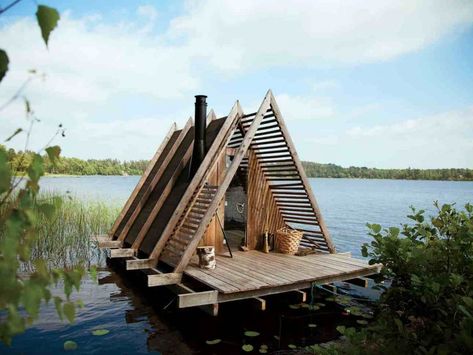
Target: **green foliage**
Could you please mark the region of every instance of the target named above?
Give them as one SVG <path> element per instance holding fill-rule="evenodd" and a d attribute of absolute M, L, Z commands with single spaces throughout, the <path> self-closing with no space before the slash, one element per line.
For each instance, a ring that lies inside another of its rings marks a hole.
<path fill-rule="evenodd" d="M 47 47 L 48 45 L 49 37 L 51 33 L 56 27 L 60 17 L 58 12 L 56 9 L 43 5 L 38 5 L 36 15 L 38 24 L 41 30 L 41 35 Z"/>
<path fill-rule="evenodd" d="M 363 255 L 370 257 L 370 263 L 382 263 L 384 276 L 392 280 L 391 286 L 385 290 L 377 306 L 376 317 L 368 327 L 359 331 L 352 328 L 339 327 L 339 331 L 349 339 L 346 349 L 339 349 L 339 353 L 396 354 L 402 353 L 411 354 L 454 354 L 473 353 L 473 205 L 467 204 L 464 210 L 458 210 L 448 203 L 440 207 L 436 202 L 437 214 L 429 219 L 425 218 L 424 211 L 418 211 L 413 208 L 409 217 L 412 223 L 403 225 L 402 229 L 394 227 L 383 229 L 378 225 L 368 225 L 373 242 L 363 245 Z"/>
<path fill-rule="evenodd" d="M 312 177 L 335 178 L 349 178 L 372 179 L 392 179 L 415 180 L 448 180 L 469 181 L 473 181 L 473 169 L 390 169 L 382 169 L 362 167 L 350 167 L 346 168 L 333 164 L 323 164 L 312 162 L 303 161 L 302 164 L 306 172 L 307 176 Z"/>
<path fill-rule="evenodd" d="M 46 154 L 43 156 L 45 172 L 46 174 L 83 175 L 141 175 L 147 167 L 148 161 L 145 160 L 121 162 L 115 159 L 106 159 L 100 160 L 94 159 L 84 160 L 73 158 L 61 157 L 61 159 L 57 159 L 60 153 L 60 148 L 57 146 L 46 148 Z M 8 159 L 11 166 L 19 173 L 26 172 L 27 167 L 33 158 L 35 153 L 30 151 L 23 152 L 10 149 L 0 145 L 0 150 L 7 152 Z"/>
<path fill-rule="evenodd" d="M 75 316 L 76 305 L 70 298 L 73 289 L 79 289 L 81 279 L 84 273 L 84 268 L 80 266 L 70 269 L 51 268 L 43 258 L 32 255 L 41 228 L 49 223 L 61 206 L 60 199 L 55 199 L 53 203 L 39 199 L 40 179 L 45 173 L 47 163 L 53 165 L 59 161 L 60 147 L 45 147 L 47 158 L 37 153 L 22 154 L 14 165 L 11 159 L 15 154 L 0 146 L 0 315 L 0 341 L 10 345 L 13 336 L 22 332 L 38 318 L 40 307 L 43 302 L 48 303 L 53 299 L 58 315 L 72 322 Z M 57 25 L 59 14 L 56 10 L 40 4 L 36 14 L 43 38 L 47 46 L 50 33 Z M 5 51 L 0 49 L 0 81 L 5 76 L 9 65 L 8 56 Z M 30 128 L 27 136 L 30 136 L 32 126 L 37 120 L 29 102 L 25 97 L 25 109 Z M 51 296 L 51 287 L 63 284 L 65 297 Z M 18 128 L 5 141 L 9 141 L 24 130 Z M 19 94 L 28 82 L 27 81 L 7 104 L 19 97 Z M 26 264 L 31 268 L 28 273 L 23 272 Z M 73 345 L 66 342 L 64 346 L 66 350 Z"/>

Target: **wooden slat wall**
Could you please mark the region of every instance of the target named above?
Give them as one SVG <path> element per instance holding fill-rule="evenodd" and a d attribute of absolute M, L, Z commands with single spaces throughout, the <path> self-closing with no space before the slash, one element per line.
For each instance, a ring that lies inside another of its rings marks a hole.
<path fill-rule="evenodd" d="M 216 253 L 220 253 L 224 251 L 223 236 L 223 232 L 219 222 L 215 216 L 210 223 L 204 235 L 200 244 L 202 246 L 206 245 L 209 246 L 214 246 Z M 225 175 L 226 167 L 226 152 L 222 151 L 217 163 L 210 175 L 208 182 L 210 185 L 217 186 L 221 183 Z M 217 211 L 218 217 L 223 226 L 224 220 L 224 214 L 225 206 L 223 199 Z"/>
<path fill-rule="evenodd" d="M 260 248 L 263 236 L 266 230 L 270 233 L 275 233 L 275 231 L 285 225 L 283 218 L 277 206 L 271 189 L 262 169 L 257 156 L 253 150 L 249 150 L 248 189 L 247 227 L 248 248 L 253 249 Z"/>

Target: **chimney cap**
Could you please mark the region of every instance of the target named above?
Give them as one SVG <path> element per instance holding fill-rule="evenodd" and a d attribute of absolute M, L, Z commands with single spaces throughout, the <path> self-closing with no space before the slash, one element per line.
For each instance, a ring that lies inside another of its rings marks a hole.
<path fill-rule="evenodd" d="M 207 95 L 195 95 L 195 97 L 196 99 L 201 98 L 205 99 L 206 97 L 207 99 Z"/>

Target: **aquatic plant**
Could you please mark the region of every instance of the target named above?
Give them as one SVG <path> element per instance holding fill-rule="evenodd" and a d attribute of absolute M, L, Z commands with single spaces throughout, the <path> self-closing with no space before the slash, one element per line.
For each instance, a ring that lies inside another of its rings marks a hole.
<path fill-rule="evenodd" d="M 382 272 L 385 277 L 392 280 L 391 286 L 386 288 L 377 305 L 377 311 L 367 327 L 359 330 L 340 326 L 336 329 L 349 340 L 342 346 L 337 348 L 338 354 L 377 354 L 382 353 L 393 354 L 406 353 L 453 354 L 473 353 L 473 205 L 467 203 L 464 210 L 458 210 L 452 205 L 446 204 L 442 206 L 435 203 L 437 214 L 427 220 L 424 215 L 424 211 L 418 211 L 413 208 L 409 217 L 412 223 L 403 225 L 402 229 L 394 227 L 384 229 L 378 224 L 368 225 L 373 242 L 364 245 L 362 251 L 364 256 L 370 257 L 370 263 L 382 263 L 384 267 Z M 364 325 L 368 321 L 359 319 L 356 323 Z"/>
<path fill-rule="evenodd" d="M 31 248 L 31 258 L 29 262 L 23 264 L 24 271 L 30 271 L 35 260 L 40 259 L 47 260 L 49 266 L 56 268 L 69 268 L 79 265 L 101 264 L 105 258 L 105 252 L 95 248 L 94 242 L 90 240 L 90 235 L 106 234 L 119 213 L 119 206 L 109 205 L 102 201 L 84 201 L 68 196 L 57 195 L 52 193 L 48 193 L 38 196 L 37 206 L 46 203 L 54 205 L 54 210 L 49 217 L 39 216 L 37 232 Z"/>

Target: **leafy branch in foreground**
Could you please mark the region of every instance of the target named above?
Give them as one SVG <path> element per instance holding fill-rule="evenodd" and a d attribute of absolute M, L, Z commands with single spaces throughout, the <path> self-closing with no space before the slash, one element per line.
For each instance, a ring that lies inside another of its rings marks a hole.
<path fill-rule="evenodd" d="M 9 345 L 13 336 L 22 332 L 38 318 L 41 303 L 53 301 L 59 316 L 73 322 L 77 303 L 70 298 L 73 289 L 79 290 L 81 278 L 86 270 L 82 267 L 67 269 L 50 269 L 44 259 L 33 260 L 34 270 L 27 274 L 21 272 L 21 265 L 31 261 L 31 249 L 38 234 L 40 222 L 51 218 L 61 202 L 57 200 L 51 202 L 38 199 L 40 187 L 39 182 L 45 171 L 45 159 L 40 153 L 44 151 L 52 165 L 58 163 L 60 152 L 60 146 L 51 146 L 52 138 L 40 152 L 30 154 L 28 163 L 21 156 L 20 165 L 26 167 L 20 174 L 9 161 L 7 153 L 4 149 L 0 149 L 0 313 L 0 340 Z M 56 27 L 60 16 L 57 10 L 40 4 L 37 9 L 37 18 L 43 39 L 47 47 L 51 31 Z M 28 100 L 25 97 L 25 109 L 29 127 L 26 131 L 25 151 L 27 149 L 30 135 L 36 118 Z M 0 49 L 0 81 L 6 76 L 9 66 L 9 59 L 6 51 Z M 53 296 L 50 289 L 59 283 L 63 285 L 65 297 Z M 2 109 L 19 98 L 21 93 L 29 81 L 28 79 L 7 103 L 1 106 Z M 23 128 L 17 128 L 6 140 L 7 142 L 17 135 L 23 132 Z M 16 1 L 4 8 L 0 13 L 4 12 L 20 1 Z M 63 131 L 61 124 L 53 138 Z"/>
<path fill-rule="evenodd" d="M 384 276 L 392 281 L 391 287 L 386 288 L 379 301 L 375 319 L 370 326 L 359 331 L 352 328 L 338 328 L 349 340 L 346 346 L 338 349 L 336 353 L 363 354 L 460 354 L 473 352 L 473 205 L 466 204 L 464 210 L 458 210 L 452 205 L 446 204 L 440 207 L 436 202 L 437 214 L 428 220 L 424 216 L 425 211 L 412 209 L 412 213 L 408 216 L 412 222 L 404 225 L 402 229 L 395 227 L 384 229 L 378 224 L 368 224 L 373 242 L 363 245 L 362 254 L 370 259 L 370 263 L 382 263 L 384 267 L 382 272 Z"/>

